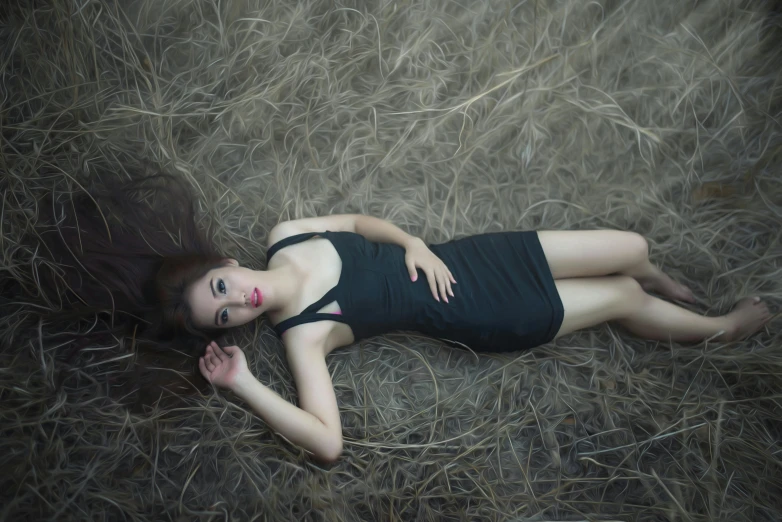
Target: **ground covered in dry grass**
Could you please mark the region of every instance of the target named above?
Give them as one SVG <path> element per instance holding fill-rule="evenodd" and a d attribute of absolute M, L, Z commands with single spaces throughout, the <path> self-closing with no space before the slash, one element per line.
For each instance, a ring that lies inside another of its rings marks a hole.
<path fill-rule="evenodd" d="M 525 353 L 482 357 L 400 333 L 339 350 L 329 357 L 346 439 L 344 457 L 333 467 L 318 466 L 228 395 L 197 387 L 140 387 L 147 375 L 180 372 L 166 364 L 142 368 L 132 338 L 81 346 L 46 317 L 58 312 L 58 297 L 38 283 L 41 267 L 52 268 L 34 234 L 40 203 L 46 193 L 78 191 L 97 176 L 132 176 L 142 165 L 180 176 L 192 186 L 204 224 L 213 224 L 215 243 L 246 265 L 262 269 L 267 231 L 280 220 L 339 212 L 361 212 L 383 217 L 433 242 L 478 232 L 535 228 L 615 228 L 639 231 L 650 239 L 652 259 L 695 289 L 700 312 L 724 312 L 737 298 L 754 292 L 767 298 L 776 311 L 782 303 L 782 126 L 782 48 L 775 2 L 640 0 L 326 2 L 174 0 L 123 2 L 83 1 L 9 2 L 0 15 L 0 130 L 2 293 L 0 373 L 0 517 L 4 520 L 710 520 L 782 520 L 782 358 L 778 323 L 747 342 L 680 346 L 639 341 L 612 327 L 600 327 Z M 258 378 L 291 401 L 297 399 L 280 345 L 265 322 L 238 330 L 231 340 L 243 347 Z M 90 328 L 90 318 L 72 328 Z"/>

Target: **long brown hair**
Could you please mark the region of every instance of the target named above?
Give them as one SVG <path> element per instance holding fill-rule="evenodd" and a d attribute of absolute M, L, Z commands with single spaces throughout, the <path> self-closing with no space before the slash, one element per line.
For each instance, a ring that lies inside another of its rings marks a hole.
<path fill-rule="evenodd" d="M 157 393 L 156 388 L 166 387 L 170 390 L 176 380 L 178 392 L 188 392 L 200 380 L 194 363 L 207 342 L 224 332 L 195 328 L 190 317 L 190 310 L 185 297 L 188 286 L 226 261 L 209 240 L 209 228 L 197 222 L 192 195 L 186 184 L 174 175 L 154 174 L 126 181 L 111 181 L 112 176 L 97 176 L 86 190 L 48 195 L 45 199 L 45 218 L 39 221 L 38 230 L 41 244 L 53 262 L 44 277 L 49 299 L 54 301 L 48 320 L 71 324 L 76 319 L 92 318 L 97 326 L 86 329 L 65 328 L 78 339 L 71 346 L 77 349 L 93 343 L 106 342 L 107 337 L 131 339 L 130 346 L 136 363 L 132 372 L 125 376 L 137 391 L 137 401 L 145 402 L 143 396 Z M 151 367 L 169 369 L 154 377 L 146 370 Z"/>

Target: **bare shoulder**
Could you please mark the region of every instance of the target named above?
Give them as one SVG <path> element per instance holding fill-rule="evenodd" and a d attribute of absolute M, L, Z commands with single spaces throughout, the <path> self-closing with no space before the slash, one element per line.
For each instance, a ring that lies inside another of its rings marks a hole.
<path fill-rule="evenodd" d="M 271 229 L 267 242 L 267 246 L 270 246 L 277 242 L 294 235 L 302 233 L 332 231 L 344 231 L 355 232 L 355 227 L 356 215 L 350 214 L 339 214 L 326 216 L 300 219 L 281 222 Z"/>
<path fill-rule="evenodd" d="M 325 355 L 325 350 L 326 342 L 330 333 L 330 329 L 326 323 L 322 322 L 315 322 L 299 325 L 289 329 L 284 333 L 282 338 L 289 358 L 291 354 L 296 354 L 302 352 L 322 351 Z"/>
<path fill-rule="evenodd" d="M 267 240 L 267 248 L 278 242 L 286 238 L 303 232 L 296 227 L 297 221 L 284 221 L 274 226 L 269 233 Z"/>

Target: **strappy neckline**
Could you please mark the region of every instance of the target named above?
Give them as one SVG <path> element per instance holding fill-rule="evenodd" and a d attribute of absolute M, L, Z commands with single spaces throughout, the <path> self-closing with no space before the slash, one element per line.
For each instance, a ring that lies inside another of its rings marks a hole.
<path fill-rule="evenodd" d="M 306 307 L 299 313 L 281 321 L 272 327 L 280 337 L 287 330 L 301 324 L 325 320 L 347 323 L 342 306 L 338 298 L 339 288 L 344 279 L 345 267 L 345 260 L 339 249 L 332 239 L 330 230 L 322 232 L 312 232 L 296 234 L 285 238 L 273 244 L 267 251 L 267 266 L 273 255 L 283 248 L 306 241 L 317 236 L 327 239 L 333 246 L 341 263 L 340 273 L 337 283 L 320 298 Z M 335 300 L 339 304 L 341 313 L 337 314 L 318 311 Z"/>
<path fill-rule="evenodd" d="M 312 232 L 295 234 L 284 238 L 278 241 L 269 247 L 266 254 L 267 264 L 278 251 L 284 248 L 310 239 L 316 236 L 323 236 L 324 238 L 328 231 L 324 232 Z"/>

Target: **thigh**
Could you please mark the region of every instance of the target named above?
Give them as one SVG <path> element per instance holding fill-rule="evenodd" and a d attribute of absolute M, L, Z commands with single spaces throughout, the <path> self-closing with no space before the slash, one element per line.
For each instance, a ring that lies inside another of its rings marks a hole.
<path fill-rule="evenodd" d="M 589 230 L 585 231 L 539 231 L 538 237 L 554 279 L 602 276 L 616 273 L 644 261 L 648 256 L 648 244 L 642 236 L 633 232 L 613 230 Z"/>
<path fill-rule="evenodd" d="M 639 284 L 629 276 L 608 276 L 606 277 L 576 278 L 559 280 L 555 282 L 564 310 L 563 322 L 556 336 L 557 337 L 608 321 L 623 318 L 630 314 L 641 304 L 644 293 Z"/>

